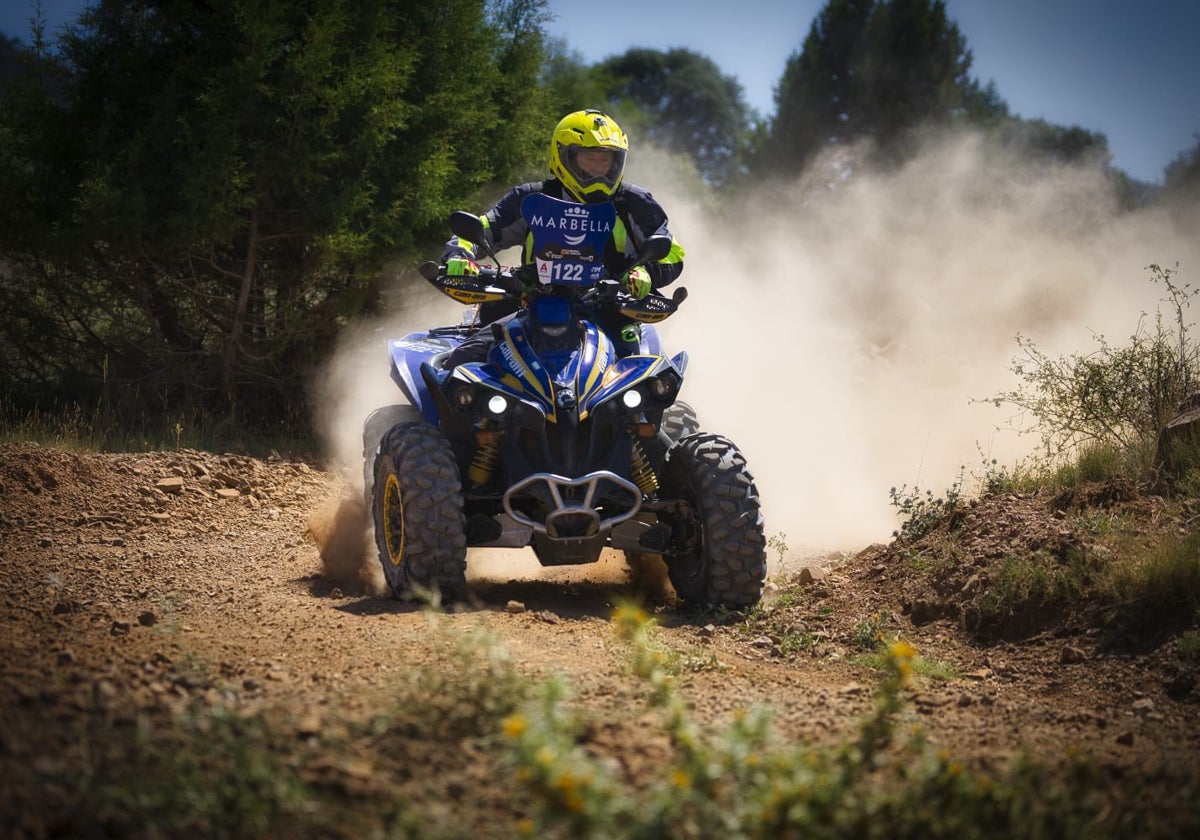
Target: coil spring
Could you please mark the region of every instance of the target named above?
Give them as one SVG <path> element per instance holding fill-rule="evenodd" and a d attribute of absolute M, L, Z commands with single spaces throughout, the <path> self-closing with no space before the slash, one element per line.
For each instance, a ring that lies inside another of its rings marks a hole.
<path fill-rule="evenodd" d="M 496 443 L 489 443 L 480 446 L 474 456 L 468 471 L 468 478 L 476 488 L 481 487 L 487 483 L 492 478 L 492 472 L 498 457 L 498 447 Z"/>
<path fill-rule="evenodd" d="M 659 482 L 639 440 L 635 439 L 632 444 L 631 463 L 633 479 L 645 495 L 649 495 L 659 489 Z"/>

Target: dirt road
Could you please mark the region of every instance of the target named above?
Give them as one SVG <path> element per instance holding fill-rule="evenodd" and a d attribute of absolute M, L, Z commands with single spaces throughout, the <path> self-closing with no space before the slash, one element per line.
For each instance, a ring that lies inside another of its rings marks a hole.
<path fill-rule="evenodd" d="M 205 710 L 273 722 L 265 741 L 303 779 L 326 793 L 320 825 L 341 824 L 348 836 L 364 836 L 397 819 L 380 803 L 404 800 L 430 833 L 511 836 L 527 805 L 483 739 L 445 723 L 473 715 L 438 705 L 433 683 L 463 679 L 449 650 L 456 638 L 486 631 L 523 677 L 563 673 L 592 721 L 584 737 L 591 749 L 611 757 L 628 778 L 652 778 L 671 746 L 646 720 L 646 690 L 630 675 L 628 647 L 613 634 L 610 618 L 618 599 L 641 593 L 660 624 L 659 639 L 682 660 L 682 691 L 699 722 L 718 727 L 738 710 L 769 703 L 782 737 L 824 744 L 845 736 L 868 710 L 879 674 L 862 655 L 875 632 L 911 640 L 931 668 L 908 688 L 904 725 L 921 727 L 934 744 L 981 767 L 999 767 L 1022 751 L 1057 766 L 1080 754 L 1092 757 L 1104 795 L 1119 809 L 1156 790 L 1184 822 L 1197 819 L 1196 802 L 1178 800 L 1200 775 L 1200 705 L 1196 689 L 1166 649 L 1107 653 L 1095 636 L 1048 632 L 1017 642 L 978 644 L 949 619 L 913 624 L 913 600 L 884 546 L 868 548 L 855 558 L 827 558 L 813 574 L 791 575 L 771 587 L 763 607 L 745 616 L 682 611 L 659 576 L 643 572 L 636 581 L 611 557 L 594 568 L 548 574 L 527 558 L 471 556 L 473 605 L 433 621 L 423 609 L 380 596 L 372 558 L 362 571 L 363 519 L 343 478 L 302 460 L 181 452 L 111 455 L 75 454 L 28 444 L 0 444 L 0 801 L 6 833 L 15 836 L 90 836 L 129 828 L 119 803 L 106 803 L 102 778 L 122 761 L 91 742 L 100 730 L 131 729 L 152 740 Z M 423 683 L 430 709 L 409 703 Z"/>

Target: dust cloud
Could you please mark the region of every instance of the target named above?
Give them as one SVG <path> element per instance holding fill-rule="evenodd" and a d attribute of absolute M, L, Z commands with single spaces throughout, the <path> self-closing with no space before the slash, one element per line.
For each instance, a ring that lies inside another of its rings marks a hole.
<path fill-rule="evenodd" d="M 900 172 L 873 176 L 857 164 L 852 150 L 821 161 L 795 183 L 773 184 L 718 206 L 677 159 L 635 146 L 626 179 L 650 189 L 670 214 L 672 231 L 688 251 L 681 284 L 691 295 L 673 318 L 658 327 L 669 353 L 687 350 L 690 360 L 681 398 L 696 406 L 704 429 L 731 437 L 745 453 L 762 495 L 767 535 L 784 535 L 788 559 L 832 551 L 852 551 L 889 538 L 897 523 L 887 489 L 904 485 L 944 492 L 965 467 L 968 492 L 986 457 L 1010 465 L 1029 451 L 1036 440 L 998 429 L 1012 418 L 983 399 L 1017 384 L 1009 369 L 1021 333 L 1051 355 L 1091 349 L 1093 331 L 1121 341 L 1135 330 L 1142 311 L 1153 312 L 1162 291 L 1148 281 L 1147 264 L 1178 265 L 1183 282 L 1195 277 L 1200 241 L 1157 210 L 1120 213 L 1109 181 L 1096 169 L 1024 164 L 989 150 L 978 136 L 937 140 Z M 362 421 L 373 408 L 403 400 L 390 376 L 385 339 L 459 320 L 463 309 L 416 278 L 415 266 L 405 267 L 384 316 L 349 329 L 319 383 L 320 427 L 355 494 L 362 490 Z M 537 563 L 524 552 L 472 553 L 490 576 L 537 574 Z"/>
<path fill-rule="evenodd" d="M 661 330 L 669 350 L 688 349 L 690 361 L 682 398 L 696 406 L 704 429 L 730 436 L 745 453 L 762 495 L 767 535 L 784 534 L 789 553 L 852 551 L 888 538 L 898 523 L 887 490 L 907 485 L 944 493 L 965 467 L 964 489 L 971 492 L 987 458 L 1011 466 L 1037 443 L 1032 436 L 996 430 L 1010 425 L 1010 410 L 976 402 L 1017 385 L 1009 369 L 1019 332 L 1051 355 L 1096 349 L 1091 331 L 1122 341 L 1135 331 L 1141 312 L 1153 312 L 1164 290 L 1148 282 L 1147 264 L 1179 265 L 1181 280 L 1195 279 L 1200 239 L 1157 211 L 1119 212 L 1110 182 L 1095 168 L 1023 164 L 1003 157 L 975 135 L 932 141 L 917 159 L 891 175 L 873 175 L 856 166 L 853 151 L 821 160 L 797 183 L 766 187 L 715 214 L 662 181 L 663 165 L 644 168 L 648 185 L 671 214 L 672 231 L 688 251 L 680 283 L 689 288 L 689 300 Z"/>
<path fill-rule="evenodd" d="M 363 421 L 374 409 L 406 401 L 391 377 L 386 341 L 438 325 L 457 322 L 463 308 L 418 278 L 415 265 L 394 268 L 398 281 L 384 298 L 386 316 L 367 318 L 343 331 L 339 347 L 320 374 L 313 388 L 316 427 L 323 436 L 332 466 L 346 482 L 345 496 L 328 508 L 311 512 L 308 531 L 320 549 L 324 579 L 348 593 L 361 586 L 378 594 L 386 591 L 376 552 L 371 525 L 364 502 L 364 482 Z"/>
<path fill-rule="evenodd" d="M 305 535 L 319 547 L 322 564 L 322 580 L 330 587 L 335 588 L 347 595 L 383 595 L 388 591 L 380 565 L 375 560 L 372 532 L 367 526 L 367 514 L 362 493 L 347 493 L 341 498 L 317 509 L 310 514 Z"/>

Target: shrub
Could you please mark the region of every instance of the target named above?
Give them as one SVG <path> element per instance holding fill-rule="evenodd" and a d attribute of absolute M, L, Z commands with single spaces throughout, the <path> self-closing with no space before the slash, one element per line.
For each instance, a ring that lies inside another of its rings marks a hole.
<path fill-rule="evenodd" d="M 891 503 L 904 518 L 899 528 L 893 535 L 905 540 L 912 541 L 925 536 L 958 510 L 963 497 L 963 472 L 961 468 L 958 476 L 944 495 L 937 496 L 930 490 L 923 491 L 916 485 L 911 490 L 905 485 L 890 488 L 889 493 Z"/>
<path fill-rule="evenodd" d="M 1193 336 L 1186 312 L 1197 291 L 1175 279 L 1178 270 L 1149 265 L 1150 280 L 1165 287 L 1166 316 L 1161 304 L 1152 318 L 1144 312 L 1126 346 L 1113 345 L 1104 335 L 1093 334 L 1098 347 L 1090 354 L 1075 353 L 1055 359 L 1044 354 L 1031 339 L 1018 335 L 1016 340 L 1022 353 L 1009 368 L 1021 380 L 1017 388 L 990 398 L 997 408 L 1007 404 L 1032 417 L 1041 439 L 1043 456 L 1054 463 L 1084 455 L 1091 459 L 1102 453 L 1106 464 L 1091 464 L 1089 468 L 1110 466 L 1124 459 L 1131 471 L 1144 474 L 1153 466 L 1154 445 L 1160 431 L 1200 383 L 1200 348 Z"/>
<path fill-rule="evenodd" d="M 932 749 L 917 732 L 897 725 L 918 651 L 904 640 L 881 645 L 881 666 L 886 670 L 876 689 L 874 707 L 847 737 L 827 748 L 783 742 L 772 732 L 770 712 L 763 708 L 737 711 L 726 728 L 707 732 L 693 720 L 654 637 L 654 624 L 639 607 L 623 606 L 613 615 L 617 631 L 630 645 L 634 671 L 650 688 L 650 705 L 659 715 L 671 745 L 671 756 L 655 783 L 637 785 L 622 780 L 612 766 L 578 743 L 579 723 L 563 706 L 567 696 L 561 683 L 546 683 L 539 697 L 504 720 L 503 728 L 518 775 L 538 805 L 521 827 L 523 834 L 546 837 L 601 838 L 804 837 L 956 837 L 1025 836 L 1086 837 L 1102 835 L 1105 827 L 1086 797 L 1086 773 L 1070 776 L 1061 784 L 1031 761 L 1019 760 L 1007 774 L 979 774 L 945 752 Z"/>

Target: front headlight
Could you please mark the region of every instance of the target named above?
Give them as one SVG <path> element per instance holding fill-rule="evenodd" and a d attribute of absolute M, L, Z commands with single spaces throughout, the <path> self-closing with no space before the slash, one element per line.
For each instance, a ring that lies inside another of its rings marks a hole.
<path fill-rule="evenodd" d="M 474 405 L 476 398 L 475 388 L 471 385 L 467 384 L 459 384 L 452 389 L 451 394 L 451 401 L 458 410 L 467 411 Z"/>
<path fill-rule="evenodd" d="M 656 400 L 665 402 L 671 400 L 677 392 L 678 386 L 676 378 L 672 373 L 668 372 L 652 378 L 649 381 L 649 388 L 651 396 Z"/>
<path fill-rule="evenodd" d="M 630 389 L 623 393 L 621 399 L 626 408 L 631 410 L 636 409 L 641 405 L 643 400 L 641 392 L 636 389 Z"/>
<path fill-rule="evenodd" d="M 503 415 L 508 408 L 509 402 L 507 398 L 501 395 L 497 394 L 489 398 L 487 405 L 487 410 L 492 414 L 496 416 Z"/>

